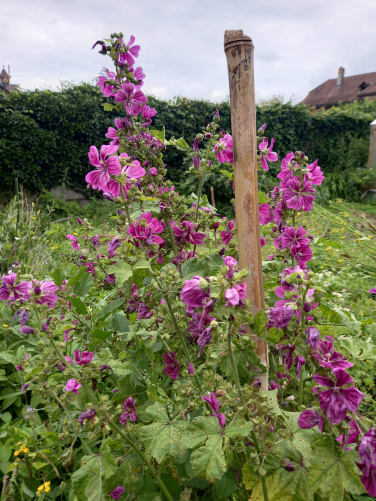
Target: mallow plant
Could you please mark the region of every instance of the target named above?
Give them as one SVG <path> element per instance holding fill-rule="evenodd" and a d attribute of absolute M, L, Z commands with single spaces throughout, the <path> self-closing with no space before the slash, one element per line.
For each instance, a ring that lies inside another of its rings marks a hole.
<path fill-rule="evenodd" d="M 13 430 L 12 458 L 8 463 L 1 499 L 16 499 L 21 491 L 46 499 L 226 500 L 349 500 L 366 493 L 376 498 L 376 439 L 374 426 L 360 414 L 363 396 L 351 374 L 354 363 L 337 350 L 332 335 L 320 336 L 320 283 L 310 269 L 313 236 L 305 225 L 303 216 L 314 208 L 315 188 L 325 180 L 317 161 L 310 162 L 304 152 L 290 152 L 282 159 L 277 186 L 268 194 L 260 193 L 259 215 L 263 231 L 260 246 L 273 241 L 274 251 L 268 258 L 275 270 L 275 302 L 253 318 L 246 292 L 247 270 L 239 269 L 235 219 L 224 218 L 210 205 L 202 189 L 205 176 L 213 172 L 213 153 L 232 182 L 233 147 L 231 135 L 221 130 L 219 113 L 196 137 L 192 146 L 193 163 L 188 173 L 198 192 L 182 198 L 167 179 L 163 151 L 168 147 L 191 150 L 184 139 L 166 138 L 164 132 L 150 128 L 157 110 L 148 106 L 143 87 L 145 75 L 136 62 L 140 49 L 132 35 L 127 42 L 121 33 L 94 44 L 114 65 L 98 78 L 98 86 L 108 101 L 105 108 L 119 113 L 106 134 L 106 144 L 89 147 L 87 185 L 113 203 L 116 214 L 110 235 L 96 234 L 89 220 L 78 218 L 78 230 L 65 236 L 72 249 L 72 265 L 57 266 L 48 277 L 27 276 L 13 269 L 2 277 L 0 295 L 9 342 L 28 347 L 14 360 L 26 409 Z M 270 351 L 269 391 L 261 391 L 259 378 L 266 368 L 258 361 L 250 331 L 268 342 Z M 259 168 L 267 171 L 270 163 L 278 160 L 273 140 L 265 137 L 265 124 L 257 132 Z"/>

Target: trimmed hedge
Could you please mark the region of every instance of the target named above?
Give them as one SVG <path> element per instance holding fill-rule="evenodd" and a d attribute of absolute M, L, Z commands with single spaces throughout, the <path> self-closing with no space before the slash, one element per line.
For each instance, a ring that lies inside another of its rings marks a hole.
<path fill-rule="evenodd" d="M 85 190 L 84 176 L 89 169 L 87 155 L 90 144 L 100 146 L 104 141 L 104 135 L 114 118 L 113 113 L 102 110 L 104 101 L 97 87 L 86 84 L 82 84 L 59 91 L 37 91 L 17 92 L 9 94 L 0 93 L 0 176 L 2 189 L 13 191 L 15 177 L 28 191 L 35 192 L 63 183 L 79 190 Z M 376 116 L 376 100 L 342 105 L 323 112 L 312 112 L 302 105 L 282 104 L 276 100 L 257 107 L 257 124 L 268 123 L 267 136 L 275 138 L 277 150 L 281 156 L 292 150 L 301 149 L 313 159 L 318 158 L 326 176 L 332 179 L 365 166 L 367 160 L 369 139 L 369 124 Z M 191 144 L 196 133 L 210 121 L 217 108 L 220 112 L 222 129 L 230 131 L 230 111 L 228 102 L 216 104 L 207 101 L 178 98 L 171 101 L 165 101 L 150 97 L 149 104 L 157 109 L 158 113 L 154 120 L 155 129 L 165 127 L 167 136 L 183 137 Z M 166 161 L 171 179 L 176 183 L 183 179 L 185 153 L 170 148 L 166 153 Z"/>

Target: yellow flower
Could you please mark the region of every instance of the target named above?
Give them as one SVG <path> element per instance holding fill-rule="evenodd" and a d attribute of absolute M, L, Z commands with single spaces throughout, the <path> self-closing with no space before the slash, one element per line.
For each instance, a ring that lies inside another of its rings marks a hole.
<path fill-rule="evenodd" d="M 1 325 L 5 328 L 9 327 L 7 326 L 9 325 L 4 323 Z"/>
<path fill-rule="evenodd" d="M 47 492 L 46 493 L 50 492 L 51 488 L 50 486 L 51 482 L 49 481 L 47 482 L 45 482 L 38 487 L 37 492 L 37 496 L 41 496 L 39 495 L 43 492 Z"/>

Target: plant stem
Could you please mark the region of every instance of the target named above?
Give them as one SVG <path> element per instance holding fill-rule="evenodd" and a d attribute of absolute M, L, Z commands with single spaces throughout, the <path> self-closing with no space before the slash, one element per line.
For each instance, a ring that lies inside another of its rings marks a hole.
<path fill-rule="evenodd" d="M 230 362 L 233 372 L 233 374 L 241 403 L 244 407 L 245 403 L 245 402 L 241 387 L 238 371 L 235 362 L 232 349 L 232 337 L 231 330 L 232 322 L 230 321 L 227 335 L 228 351 Z"/>
<path fill-rule="evenodd" d="M 300 372 L 299 391 L 299 408 L 303 405 L 304 387 L 304 365 L 302 365 L 301 368 Z"/>
<path fill-rule="evenodd" d="M 268 491 L 267 486 L 266 479 L 264 475 L 262 475 L 261 478 L 261 480 L 263 492 L 264 501 L 269 501 Z M 251 433 L 251 437 L 254 443 L 256 451 L 260 456 L 260 448 L 256 434 L 253 430 Z"/>
<path fill-rule="evenodd" d="M 168 500 L 169 501 L 174 501 L 174 500 L 164 482 L 158 473 L 155 473 L 150 462 L 143 452 L 141 451 L 125 431 L 120 428 L 117 424 L 110 421 L 108 421 L 109 426 L 121 436 L 140 457 L 150 470 L 155 479 L 159 485 L 162 491 Z"/>
<path fill-rule="evenodd" d="M 171 306 L 167 293 L 164 293 L 164 296 L 169 313 L 175 329 L 179 336 L 183 347 L 184 352 L 189 363 L 192 363 L 191 357 L 183 335 L 178 324 L 174 313 Z M 195 371 L 194 377 L 197 385 L 200 391 L 202 392 L 202 386 L 196 373 Z"/>

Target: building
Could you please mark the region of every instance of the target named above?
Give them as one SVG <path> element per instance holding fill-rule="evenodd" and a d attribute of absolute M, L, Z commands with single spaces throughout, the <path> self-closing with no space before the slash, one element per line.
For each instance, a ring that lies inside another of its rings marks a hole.
<path fill-rule="evenodd" d="M 4 65 L 3 68 L 0 74 L 0 91 L 4 91 L 8 93 L 13 91 L 17 89 L 18 87 L 19 86 L 15 85 L 10 84 L 11 75 L 10 74 L 10 68 L 8 65 L 8 72 L 6 71 Z"/>
<path fill-rule="evenodd" d="M 345 77 L 345 69 L 341 66 L 338 70 L 338 77 L 335 79 L 329 79 L 312 90 L 309 93 L 302 103 L 312 107 L 320 108 L 323 107 L 327 108 L 336 105 L 340 102 L 345 103 L 362 100 L 367 97 L 369 99 L 376 99 L 376 72 L 362 74 Z"/>

